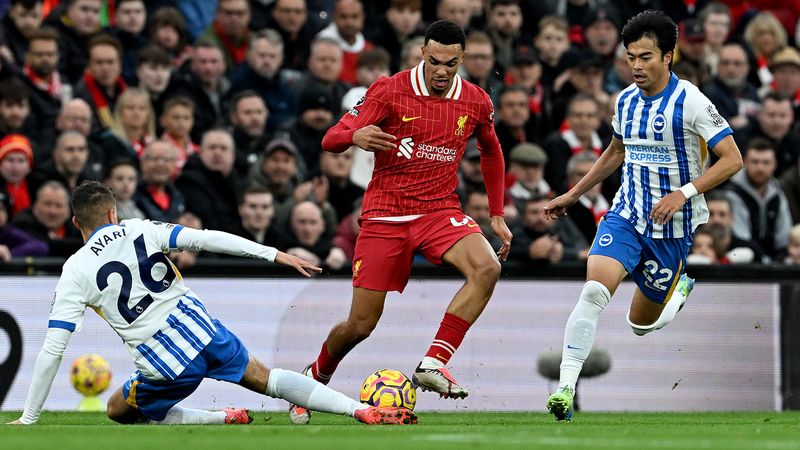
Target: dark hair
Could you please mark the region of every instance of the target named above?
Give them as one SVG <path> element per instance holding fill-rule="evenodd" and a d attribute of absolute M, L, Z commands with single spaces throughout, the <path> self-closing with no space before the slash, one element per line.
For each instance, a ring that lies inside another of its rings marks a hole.
<path fill-rule="evenodd" d="M 414 11 L 421 11 L 422 7 L 422 3 L 421 0 L 391 0 L 388 9 L 399 9 L 397 10 L 405 9 L 410 9 Z"/>
<path fill-rule="evenodd" d="M 654 10 L 647 10 L 636 15 L 627 22 L 622 31 L 622 35 L 623 45 L 627 48 L 632 43 L 644 37 L 652 38 L 662 53 L 662 58 L 668 53 L 674 51 L 678 36 L 678 28 L 674 21 L 662 11 Z M 670 61 L 670 70 L 672 65 Z"/>
<path fill-rule="evenodd" d="M 98 46 L 105 45 L 110 46 L 116 49 L 118 56 L 121 60 L 124 52 L 120 43 L 118 39 L 108 34 L 98 34 L 90 39 L 87 45 L 87 50 L 89 55 L 91 55 L 91 51 Z"/>
<path fill-rule="evenodd" d="M 149 45 L 140 49 L 137 53 L 137 66 L 140 66 L 144 64 L 150 64 L 156 66 L 162 66 L 169 67 L 171 62 L 169 54 L 162 48 L 156 45 Z"/>
<path fill-rule="evenodd" d="M 520 92 L 526 95 L 526 98 L 529 94 L 527 89 L 521 85 L 517 84 L 507 85 L 502 86 L 498 93 L 497 100 L 497 108 L 502 104 L 502 99 L 505 95 L 509 93 Z"/>
<path fill-rule="evenodd" d="M 129 166 L 133 168 L 138 172 L 138 168 L 135 162 L 129 158 L 121 157 L 117 157 L 112 160 L 108 165 L 104 173 L 104 180 L 109 179 L 114 170 L 118 167 L 123 166 Z"/>
<path fill-rule="evenodd" d="M 775 153 L 775 142 L 769 139 L 761 137 L 756 137 L 747 142 L 746 151 L 747 153 L 751 150 L 760 151 L 765 151 L 769 150 Z"/>
<path fill-rule="evenodd" d="M 105 218 L 104 215 L 106 211 L 115 207 L 115 198 L 113 193 L 109 187 L 97 181 L 85 181 L 72 192 L 72 210 L 78 222 L 83 229 L 93 229 L 101 225 Z"/>
<path fill-rule="evenodd" d="M 263 97 L 254 90 L 250 89 L 245 89 L 234 94 L 231 98 L 229 105 L 229 109 L 231 113 L 236 112 L 239 102 L 246 98 L 257 97 L 263 99 Z"/>
<path fill-rule="evenodd" d="M 34 41 L 41 40 L 54 41 L 58 47 L 60 37 L 57 30 L 51 27 L 41 27 L 43 28 L 38 28 L 32 31 L 28 37 L 27 41 L 29 45 Z"/>
<path fill-rule="evenodd" d="M 514 6 L 512 5 L 520 6 L 520 0 L 490 0 L 488 3 L 488 10 L 491 11 L 500 6 Z"/>
<path fill-rule="evenodd" d="M 391 58 L 388 52 L 381 47 L 375 47 L 361 52 L 358 56 L 357 63 L 357 68 L 366 67 L 370 68 L 374 67 L 389 68 L 390 66 Z"/>
<path fill-rule="evenodd" d="M 766 100 L 771 100 L 775 102 L 790 102 L 791 104 L 791 99 L 783 93 L 773 91 L 765 95 L 761 102 L 763 106 Z"/>
<path fill-rule="evenodd" d="M 43 0 L 11 0 L 10 5 L 11 6 L 19 5 L 20 6 L 27 10 L 29 10 L 34 9 L 37 4 L 41 4 Z"/>
<path fill-rule="evenodd" d="M 195 108 L 195 104 L 189 97 L 183 96 L 176 96 L 168 99 L 164 104 L 162 108 L 162 115 L 167 113 L 170 109 L 176 106 L 182 106 L 187 108 L 194 112 Z"/>
<path fill-rule="evenodd" d="M 729 208 L 733 208 L 731 202 L 728 196 L 726 195 L 724 190 L 720 189 L 714 189 L 710 191 L 703 194 L 707 203 L 713 201 L 722 201 L 726 202 L 729 206 Z"/>
<path fill-rule="evenodd" d="M 244 191 L 239 199 L 239 203 L 240 205 L 244 203 L 245 199 L 248 195 L 253 195 L 268 194 L 273 195 L 271 190 L 263 186 L 256 185 L 248 188 Z"/>
<path fill-rule="evenodd" d="M 29 87 L 22 81 L 14 76 L 0 82 L 0 102 L 4 102 L 12 104 L 21 104 L 29 100 Z"/>
<path fill-rule="evenodd" d="M 426 30 L 424 41 L 424 45 L 427 45 L 430 40 L 433 40 L 444 45 L 459 44 L 462 50 L 465 48 L 465 42 L 466 38 L 463 29 L 454 23 L 446 20 L 439 20 L 432 23 Z"/>
<path fill-rule="evenodd" d="M 567 109 L 567 115 L 571 115 L 573 104 L 580 102 L 592 102 L 597 109 L 599 115 L 601 111 L 600 106 L 595 98 L 591 94 L 584 92 L 578 92 L 569 99 Z"/>
<path fill-rule="evenodd" d="M 185 19 L 180 11 L 174 7 L 167 6 L 157 9 L 150 19 L 150 27 L 151 39 L 155 37 L 155 34 L 159 28 L 166 27 L 171 27 L 175 29 L 179 36 L 177 47 L 179 51 L 186 46 L 189 40 L 189 34 Z"/>

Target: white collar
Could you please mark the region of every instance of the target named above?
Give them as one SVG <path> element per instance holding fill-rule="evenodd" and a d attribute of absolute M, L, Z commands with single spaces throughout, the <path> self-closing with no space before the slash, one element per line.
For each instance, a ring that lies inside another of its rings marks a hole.
<path fill-rule="evenodd" d="M 410 70 L 410 79 L 411 85 L 416 95 L 426 96 L 430 96 L 425 83 L 423 66 L 424 64 L 424 60 L 415 67 Z M 455 100 L 459 100 L 462 90 L 462 78 L 457 74 L 456 74 L 451 85 L 450 89 L 444 98 Z"/>

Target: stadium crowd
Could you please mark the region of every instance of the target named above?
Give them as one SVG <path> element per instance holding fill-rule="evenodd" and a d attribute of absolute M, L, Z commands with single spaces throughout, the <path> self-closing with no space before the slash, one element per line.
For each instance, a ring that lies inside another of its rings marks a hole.
<path fill-rule="evenodd" d="M 664 10 L 681 25 L 674 72 L 699 86 L 730 125 L 744 158 L 744 170 L 707 196 L 711 220 L 698 230 L 689 262 L 712 264 L 764 263 L 800 264 L 800 54 L 800 1 L 745 0 L 705 1 L 654 0 L 649 2 L 588 0 L 223 0 L 12 0 L 1 2 L 0 35 L 0 262 L 23 256 L 69 256 L 84 243 L 70 220 L 70 193 L 84 179 L 105 181 L 117 195 L 120 219 L 144 218 L 228 231 L 338 271 L 350 264 L 359 227 L 360 201 L 371 175 L 373 154 L 354 147 L 342 154 L 322 152 L 322 137 L 344 112 L 355 106 L 375 79 L 419 65 L 425 24 L 442 18 L 464 27 L 467 37 L 461 76 L 485 89 L 495 103 L 495 126 L 506 161 L 506 216 L 514 234 L 510 259 L 545 264 L 585 260 L 599 220 L 608 209 L 621 180 L 617 174 L 584 195 L 563 220 L 547 221 L 542 206 L 582 178 L 611 140 L 611 122 L 617 93 L 633 82 L 619 34 L 626 19 L 646 7 Z M 476 144 L 472 139 L 461 162 L 460 196 L 465 213 L 474 218 L 496 249 Z M 201 255 L 186 251 L 170 255 L 179 268 L 191 267 Z"/>

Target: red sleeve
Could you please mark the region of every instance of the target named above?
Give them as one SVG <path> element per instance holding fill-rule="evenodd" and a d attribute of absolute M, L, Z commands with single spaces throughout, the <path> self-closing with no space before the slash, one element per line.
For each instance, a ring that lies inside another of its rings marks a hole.
<path fill-rule="evenodd" d="M 388 108 L 386 108 L 386 96 L 391 78 L 383 77 L 373 83 L 364 96 L 357 102 L 355 106 L 342 116 L 338 123 L 327 131 L 322 142 L 323 149 L 328 152 L 339 153 L 346 151 L 353 144 L 352 139 L 354 132 L 368 125 L 375 125 L 379 126 L 386 116 Z"/>
<path fill-rule="evenodd" d="M 475 132 L 481 157 L 480 162 L 485 185 L 488 195 L 491 216 L 503 216 L 504 184 L 505 168 L 502 150 L 494 128 L 494 108 L 488 96 L 484 93 L 483 109 L 480 124 L 476 128 Z"/>

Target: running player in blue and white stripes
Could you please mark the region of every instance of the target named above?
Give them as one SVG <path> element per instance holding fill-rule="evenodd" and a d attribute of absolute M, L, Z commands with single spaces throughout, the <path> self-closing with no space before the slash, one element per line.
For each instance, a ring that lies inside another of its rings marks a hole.
<path fill-rule="evenodd" d="M 416 417 L 407 409 L 368 407 L 299 373 L 280 369 L 269 369 L 249 353 L 239 338 L 211 316 L 198 296 L 185 285 L 180 274 L 164 253 L 173 250 L 193 249 L 257 258 L 292 267 L 305 276 L 321 269 L 296 257 L 224 232 L 186 228 L 177 225 L 134 219 L 118 223 L 114 193 L 98 182 L 85 182 L 72 193 L 73 224 L 81 231 L 85 245 L 65 262 L 54 296 L 45 342 L 35 364 L 24 412 L 13 424 L 34 424 L 38 419 L 72 332 L 80 329 L 86 308 L 93 308 L 122 339 L 137 369 L 127 382 L 110 396 L 107 412 L 110 419 L 122 423 L 148 422 L 156 424 L 248 424 L 253 420 L 246 409 L 227 408 L 222 411 L 208 411 L 181 407 L 177 404 L 192 393 L 206 377 L 238 384 L 260 394 L 284 399 L 312 410 L 348 415 L 366 424 L 416 423 Z"/>
<path fill-rule="evenodd" d="M 628 314 L 628 321 L 634 333 L 640 335 L 659 329 L 671 322 L 691 291 L 694 281 L 684 274 L 684 267 L 696 227 L 708 220 L 708 210 L 702 194 L 723 182 L 741 169 L 742 159 L 727 122 L 718 114 L 713 104 L 691 83 L 679 79 L 670 70 L 677 38 L 677 25 L 662 12 L 650 10 L 639 14 L 628 21 L 621 33 L 635 82 L 618 95 L 613 122 L 614 136 L 611 143 L 587 175 L 567 193 L 551 201 L 545 208 L 551 219 L 558 218 L 589 189 L 609 176 L 622 164 L 622 185 L 615 197 L 612 207 L 600 224 L 587 261 L 587 281 L 576 305 L 566 324 L 559 387 L 548 399 L 547 407 L 557 420 L 571 420 L 574 391 L 580 371 L 592 348 L 598 317 L 623 279 L 629 274 L 637 286 Z M 720 159 L 706 170 L 707 149 L 714 151 Z"/>

